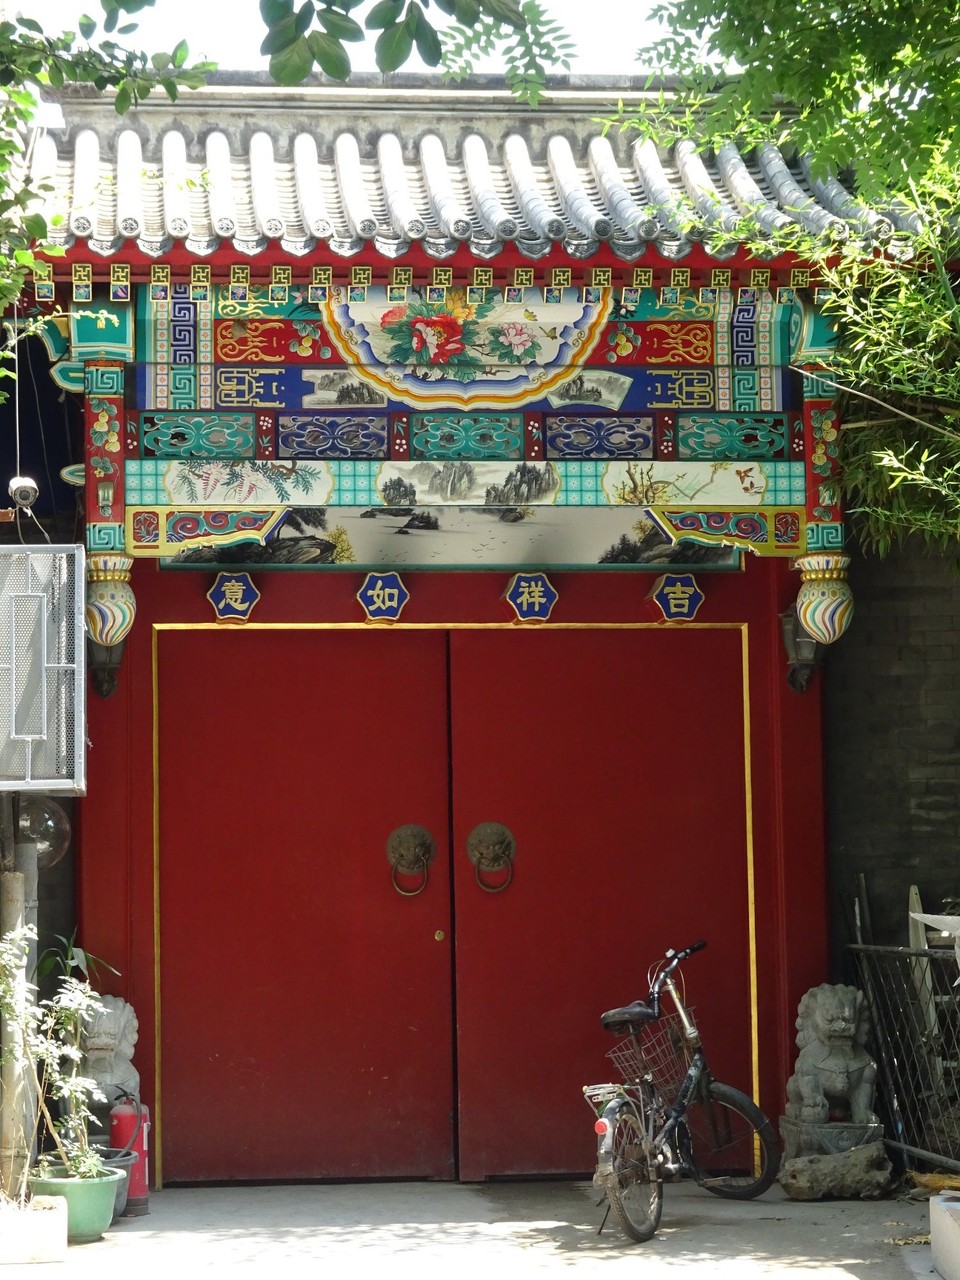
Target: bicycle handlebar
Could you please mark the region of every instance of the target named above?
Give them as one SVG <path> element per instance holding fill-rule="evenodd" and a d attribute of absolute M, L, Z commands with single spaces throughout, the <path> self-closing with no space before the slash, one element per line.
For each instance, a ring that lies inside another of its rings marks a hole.
<path fill-rule="evenodd" d="M 622 1035 L 624 1028 L 636 1030 L 637 1025 L 660 1018 L 660 991 L 670 980 L 670 976 L 676 967 L 689 956 L 705 948 L 707 944 L 703 939 L 677 951 L 670 949 L 665 952 L 665 960 L 650 985 L 647 998 L 648 1003 L 641 999 L 618 1009 L 610 1010 L 602 1016 L 603 1025 L 611 1031 Z M 695 1036 L 696 1032 L 688 1022 L 685 1014 L 681 1012 L 686 1034 Z M 670 987 L 678 1003 L 678 1013 L 681 1005 L 680 997 L 671 983 Z"/>
<path fill-rule="evenodd" d="M 707 944 L 705 940 L 700 940 L 679 951 L 668 950 L 665 954 L 667 958 L 671 961 L 670 967 L 671 969 L 691 955 L 705 948 Z"/>
<path fill-rule="evenodd" d="M 707 945 L 706 940 L 700 940 L 678 951 L 669 950 L 664 954 L 668 962 L 657 975 L 650 989 L 651 1004 L 659 1016 L 660 1005 L 660 991 L 665 982 L 676 967 L 692 954 L 704 949 Z"/>

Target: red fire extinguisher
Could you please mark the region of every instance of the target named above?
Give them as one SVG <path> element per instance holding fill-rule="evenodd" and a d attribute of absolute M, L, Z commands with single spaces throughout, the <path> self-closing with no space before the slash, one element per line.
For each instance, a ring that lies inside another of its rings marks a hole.
<path fill-rule="evenodd" d="M 122 1093 L 110 1113 L 110 1142 L 111 1148 L 138 1153 L 138 1158 L 128 1171 L 129 1186 L 126 1205 L 122 1216 L 141 1216 L 149 1213 L 149 1146 L 148 1142 L 150 1125 L 149 1109 L 131 1094 Z"/>

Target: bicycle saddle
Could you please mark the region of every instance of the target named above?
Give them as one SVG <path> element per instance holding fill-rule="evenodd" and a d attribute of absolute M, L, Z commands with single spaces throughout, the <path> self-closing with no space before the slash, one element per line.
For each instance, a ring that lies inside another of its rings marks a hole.
<path fill-rule="evenodd" d="M 635 1030 L 644 1024 L 656 1020 L 658 1016 L 654 1010 L 641 1000 L 636 1000 L 627 1006 L 610 1010 L 602 1014 L 601 1019 L 602 1026 L 611 1033 L 621 1035 Z"/>

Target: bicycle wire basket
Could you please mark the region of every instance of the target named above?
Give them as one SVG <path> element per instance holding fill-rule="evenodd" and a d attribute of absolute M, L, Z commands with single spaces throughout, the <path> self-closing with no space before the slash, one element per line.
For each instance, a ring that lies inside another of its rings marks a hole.
<path fill-rule="evenodd" d="M 635 1083 L 642 1079 L 650 1079 L 661 1093 L 668 1094 L 676 1093 L 689 1068 L 694 1048 L 686 1038 L 682 1022 L 677 1014 L 662 1015 L 656 1023 L 640 1031 L 637 1035 L 620 1042 L 605 1054 L 614 1064 L 626 1082 Z"/>

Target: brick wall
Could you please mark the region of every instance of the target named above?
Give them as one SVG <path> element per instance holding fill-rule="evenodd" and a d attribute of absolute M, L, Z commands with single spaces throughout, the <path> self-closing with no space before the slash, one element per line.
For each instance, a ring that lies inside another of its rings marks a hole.
<path fill-rule="evenodd" d="M 856 603 L 851 631 L 829 652 L 824 669 L 825 751 L 828 849 L 831 871 L 831 926 L 836 980 L 850 978 L 843 949 L 853 938 L 852 909 L 858 873 L 866 877 L 876 943 L 907 945 L 907 895 L 910 884 L 918 884 L 925 909 L 939 911 L 944 896 L 960 897 L 960 571 L 945 557 L 910 550 L 883 559 L 854 555 L 849 577 Z"/>

